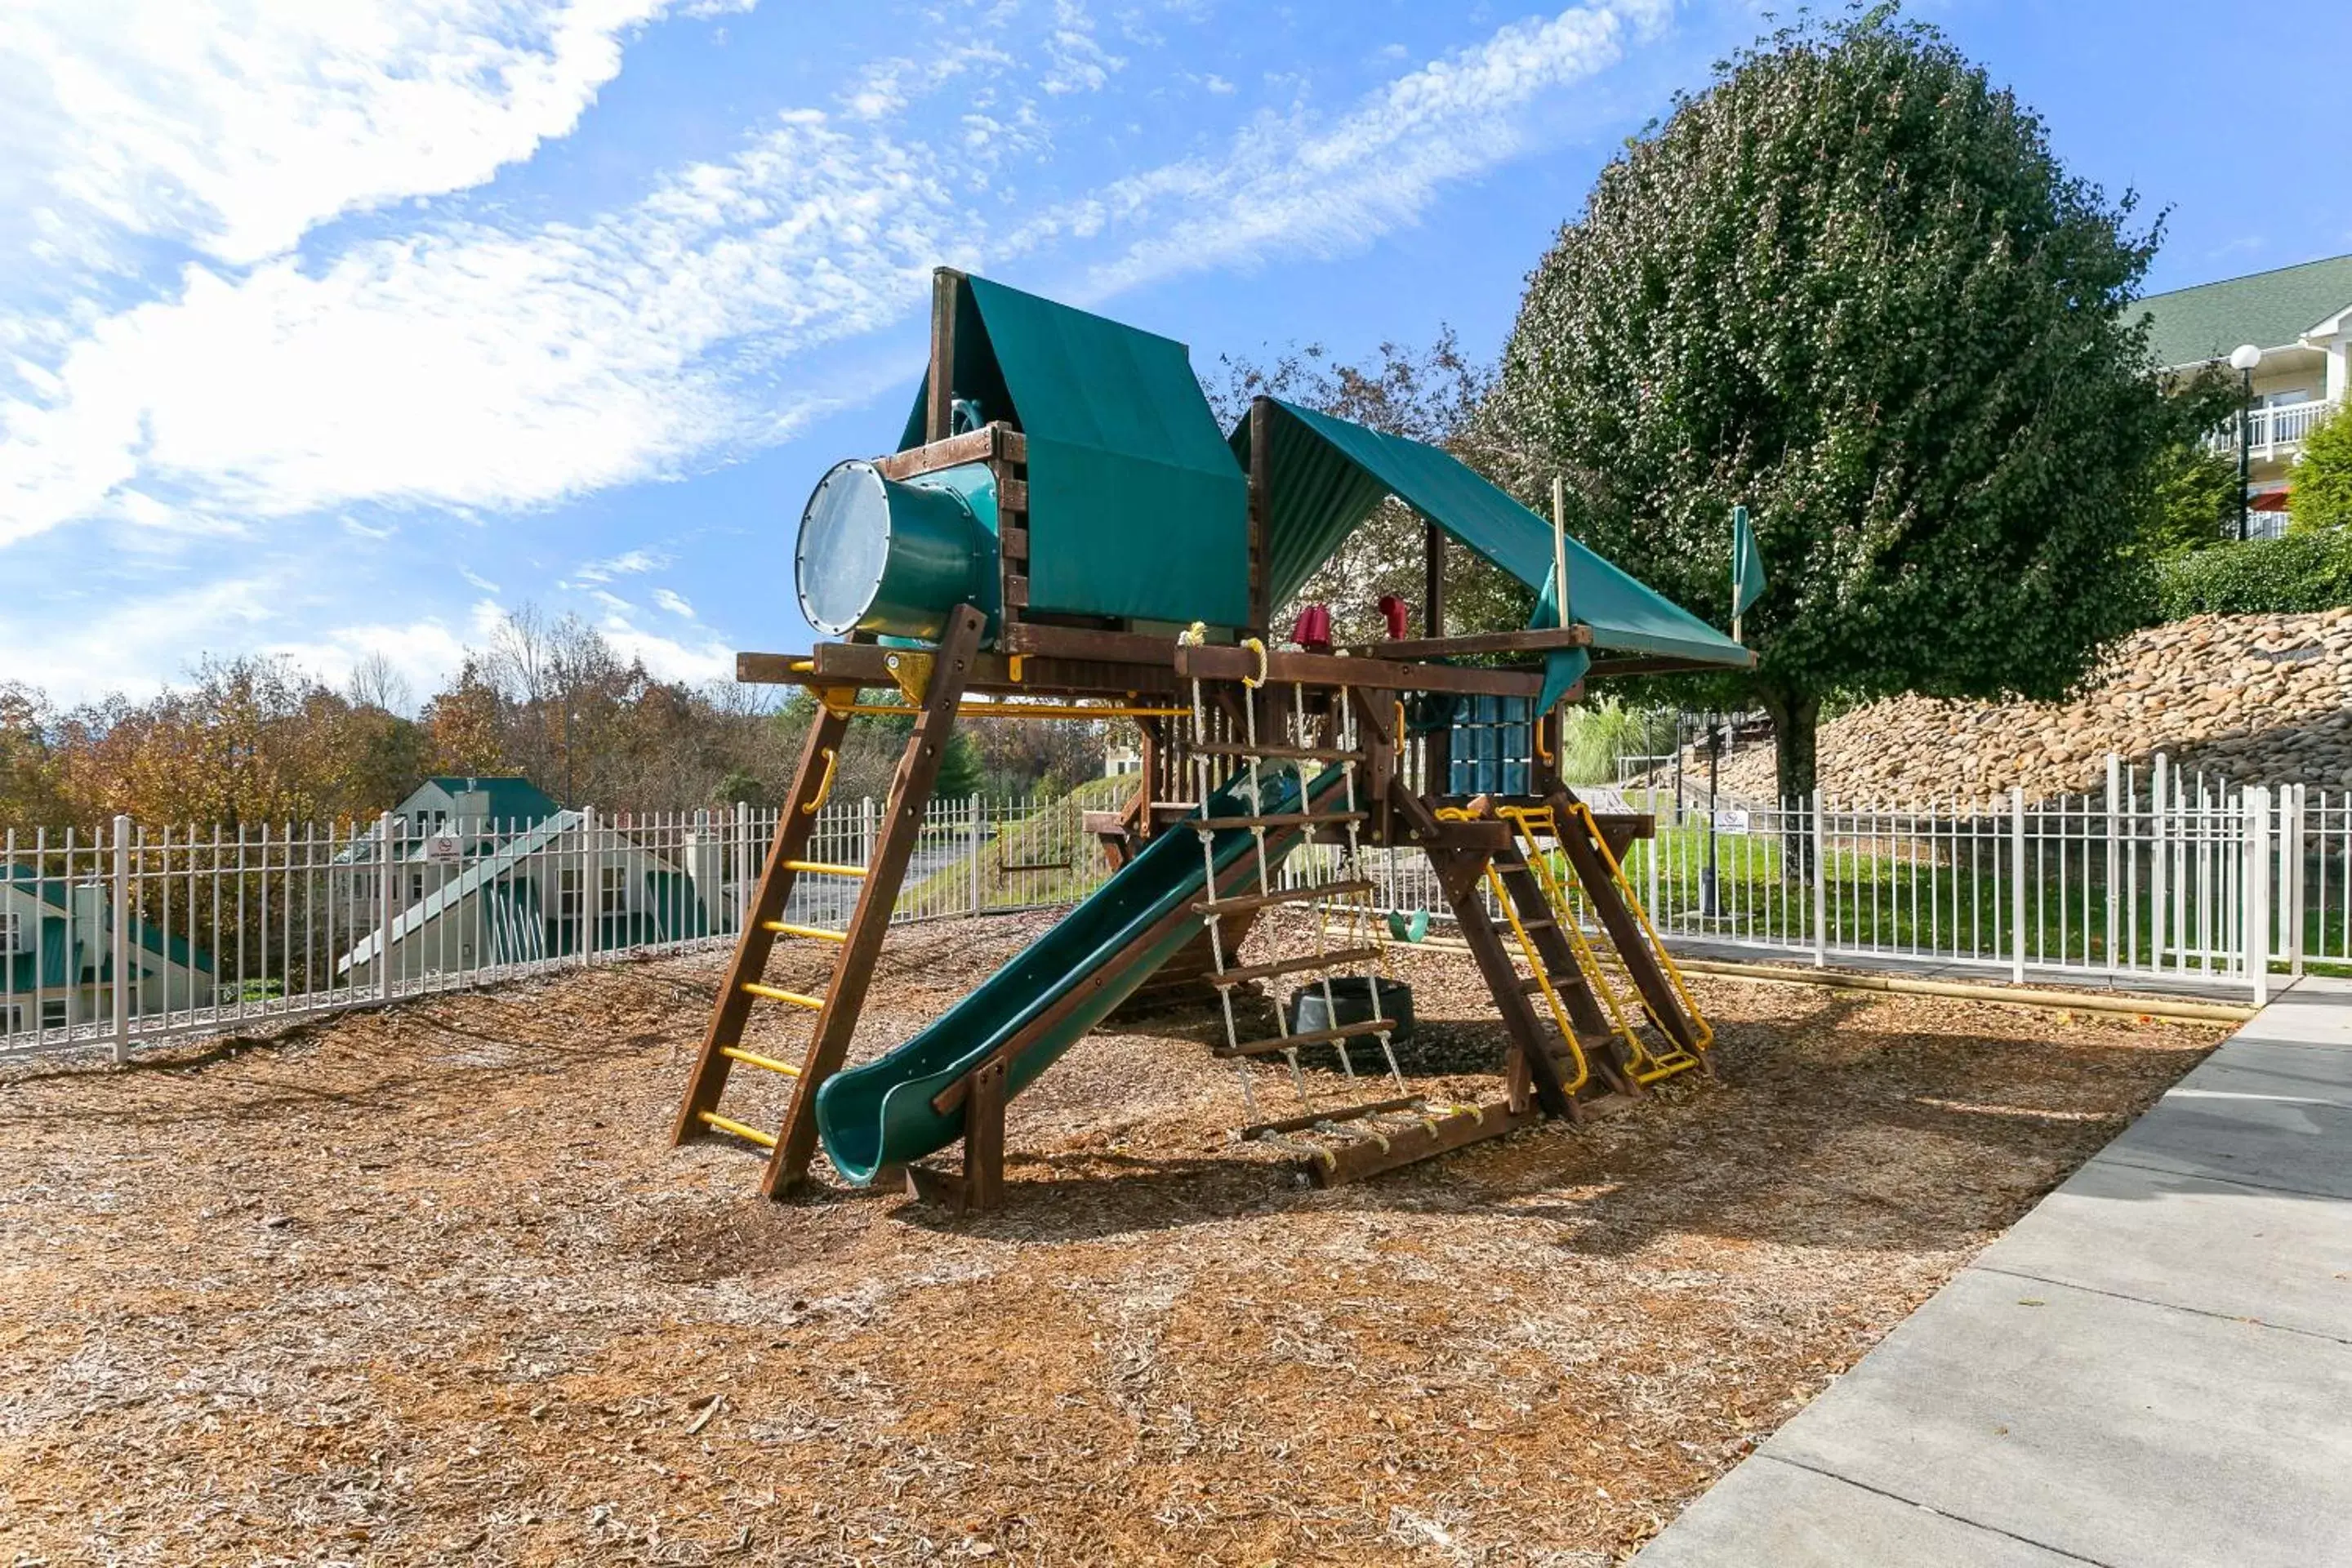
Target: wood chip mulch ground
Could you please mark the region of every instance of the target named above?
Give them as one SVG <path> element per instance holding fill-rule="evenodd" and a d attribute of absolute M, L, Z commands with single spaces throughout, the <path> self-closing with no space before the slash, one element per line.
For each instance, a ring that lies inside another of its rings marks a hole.
<path fill-rule="evenodd" d="M 951 1222 L 898 1195 L 835 1190 L 782 1207 L 756 1198 L 757 1152 L 720 1141 L 668 1148 L 673 1101 L 723 963 L 715 956 L 614 967 L 155 1054 L 131 1069 L 48 1062 L 0 1072 L 0 1563 L 1602 1564 L 1621 1561 L 2195 1062 L 2227 1030 L 1919 998 L 1701 982 L 1719 1034 L 1717 1081 L 1673 1085 L 1629 1114 L 1580 1129 L 1551 1124 L 1356 1186 L 1320 1193 L 1223 1136 L 1243 1117 L 1205 1008 L 1092 1037 L 1013 1106 L 1008 1211 Z M 865 1052 L 902 1038 L 1044 928 L 1025 917 L 896 932 L 858 1037 Z M 1466 958 L 1422 951 L 1398 959 L 1427 1025 L 1415 1052 L 1458 1089 L 1494 1092 L 1501 1032 Z M 772 1127 L 774 1097 L 730 1090 L 730 1111 Z M 815 980 L 817 959 L 793 957 L 771 977 Z"/>

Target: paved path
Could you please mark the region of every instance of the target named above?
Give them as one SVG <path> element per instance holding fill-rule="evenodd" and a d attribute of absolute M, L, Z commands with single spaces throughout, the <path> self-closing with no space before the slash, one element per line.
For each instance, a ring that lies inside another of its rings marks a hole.
<path fill-rule="evenodd" d="M 2090 1563 L 2110 1568 L 2313 1568 L 2352 1563 L 2352 983 L 2305 980 L 2263 1011 L 1639 1553 L 1639 1568 L 1866 1568 L 1876 1563 L 2010 1568 Z"/>

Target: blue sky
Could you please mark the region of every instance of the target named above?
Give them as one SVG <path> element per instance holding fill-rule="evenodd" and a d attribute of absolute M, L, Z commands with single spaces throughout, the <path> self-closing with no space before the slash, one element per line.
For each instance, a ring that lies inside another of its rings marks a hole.
<path fill-rule="evenodd" d="M 1590 0 L 1570 7 L 1357 0 L 1004 0 L 951 5 L 717 0 L 29 0 L 0 16 L 0 672 L 71 700 L 174 680 L 203 653 L 286 653 L 331 679 L 380 650 L 425 694 L 506 607 L 579 612 L 664 676 L 725 675 L 734 649 L 804 646 L 789 559 L 800 503 L 826 465 L 892 446 L 921 362 L 929 268 L 946 260 L 1186 340 L 1198 365 L 1316 341 L 1346 356 L 1454 325 L 1481 357 L 1499 348 L 1527 272 L 1616 146 L 1768 21 L 1736 0 Z M 2336 0 L 2286 0 L 2229 13 L 2177 0 L 1921 0 L 1911 14 L 1936 23 L 2042 112 L 2075 171 L 2171 212 L 2155 289 L 2352 250 L 2341 171 L 2343 92 L 2285 64 L 2352 58 L 2352 12 Z"/>

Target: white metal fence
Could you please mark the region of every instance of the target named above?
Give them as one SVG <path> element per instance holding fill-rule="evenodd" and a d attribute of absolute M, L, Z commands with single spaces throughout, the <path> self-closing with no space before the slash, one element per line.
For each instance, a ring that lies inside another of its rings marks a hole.
<path fill-rule="evenodd" d="M 2291 784 L 2245 788 L 2169 766 L 2160 754 L 2146 771 L 2110 756 L 2102 790 L 2032 800 L 2015 789 L 1998 798 L 1916 805 L 1853 805 L 1815 796 L 1770 807 L 1725 806 L 1710 815 L 1702 795 L 1678 812 L 1672 792 L 1632 793 L 1631 805 L 1655 812 L 1657 834 L 1630 846 L 1624 867 L 1662 934 L 1679 943 L 1748 950 L 1766 956 L 1902 962 L 2004 972 L 2014 980 L 2056 975 L 2241 989 L 2266 1000 L 2273 972 L 2301 974 L 2311 963 L 2352 965 L 2352 793 Z M 1371 868 L 1384 904 L 1451 920 L 1425 857 L 1397 851 Z"/>
<path fill-rule="evenodd" d="M 0 836 L 0 1058 L 99 1047 L 126 1057 L 137 1045 L 633 956 L 732 942 L 777 820 L 774 810 L 651 814 L 568 812 L 538 823 L 378 822 L 192 829 L 135 826 Z M 1676 811 L 1670 792 L 1631 804 L 1656 811 L 1658 834 L 1631 846 L 1625 869 L 1668 939 L 1774 955 L 1949 964 L 1994 971 L 2226 986 L 2265 998 L 2273 973 L 2352 961 L 2352 793 L 2291 785 L 2239 789 L 2158 760 L 2144 772 L 2110 758 L 2105 789 L 2085 795 L 1896 806 L 1812 800 L 1768 808 Z M 892 915 L 901 921 L 1072 904 L 1108 879 L 1108 864 L 1076 798 L 934 802 Z M 1384 908 L 1452 918 L 1424 856 L 1370 850 L 1366 868 Z M 870 800 L 830 804 L 816 823 L 807 858 L 848 868 L 871 859 L 881 805 Z M 854 876 L 802 877 L 786 918 L 832 928 L 846 923 L 862 885 Z M 1293 881 L 1328 877 L 1328 847 L 1294 858 Z"/>
<path fill-rule="evenodd" d="M 664 814 L 566 811 L 541 822 L 412 821 L 389 816 L 360 824 L 268 824 L 200 829 L 138 825 L 122 816 L 100 828 L 0 834 L 0 1059 L 58 1050 L 110 1047 L 120 1060 L 140 1045 L 639 955 L 731 943 L 778 820 L 775 810 L 739 807 Z M 935 801 L 892 914 L 900 921 L 1071 903 L 1108 878 L 1108 861 L 1084 827 L 1078 799 Z M 871 858 L 881 805 L 872 799 L 829 804 L 814 826 L 809 859 L 857 868 Z M 797 923 L 845 925 L 862 883 L 847 875 L 803 876 L 787 913 Z"/>

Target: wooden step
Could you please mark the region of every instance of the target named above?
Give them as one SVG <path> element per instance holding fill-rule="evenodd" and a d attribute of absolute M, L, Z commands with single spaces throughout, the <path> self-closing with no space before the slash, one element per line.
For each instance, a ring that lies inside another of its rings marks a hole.
<path fill-rule="evenodd" d="M 1221 831 L 1254 828 L 1287 828 L 1331 826 L 1369 820 L 1369 812 L 1346 812 L 1273 814 L 1196 818 L 1189 819 L 1189 825 L 1196 829 Z"/>
<path fill-rule="evenodd" d="M 1411 1110 L 1423 1105 L 1420 1096 L 1406 1096 L 1321 1112 L 1310 1112 L 1293 1117 L 1253 1124 L 1237 1130 L 1235 1137 L 1245 1141 L 1265 1136 L 1307 1130 L 1326 1124 L 1349 1121 L 1393 1112 Z"/>
<path fill-rule="evenodd" d="M 1200 900 L 1191 906 L 1192 911 L 1203 916 L 1238 913 L 1291 902 L 1308 901 L 1324 898 L 1342 898 L 1370 891 L 1373 885 L 1369 879 L 1349 879 L 1330 884 L 1271 891 L 1222 900 Z"/>
<path fill-rule="evenodd" d="M 1224 988 L 1250 981 L 1312 970 L 1336 968 L 1377 959 L 1381 949 L 1365 946 L 1230 969 L 1201 976 L 1211 985 Z"/>
<path fill-rule="evenodd" d="M 1217 1047 L 1214 1054 L 1221 1058 L 1265 1055 L 1296 1047 L 1329 1043 L 1395 1030 L 1399 1026 L 1394 1019 L 1380 1018 L 1304 1034 L 1284 1036 L 1228 1047 Z"/>

